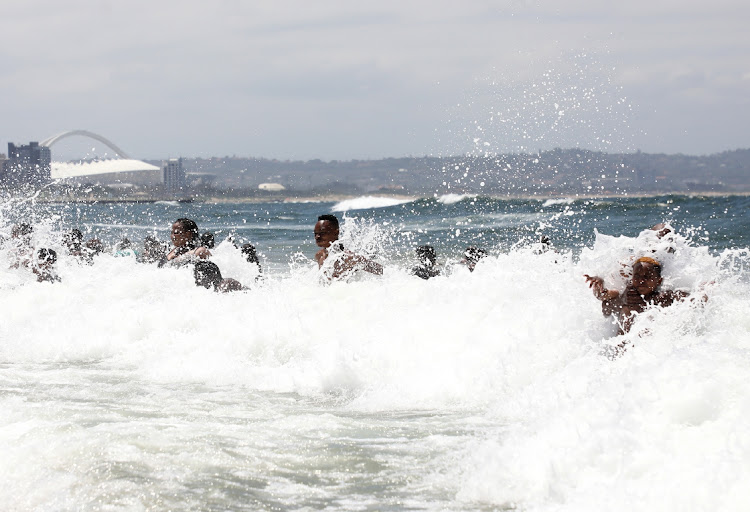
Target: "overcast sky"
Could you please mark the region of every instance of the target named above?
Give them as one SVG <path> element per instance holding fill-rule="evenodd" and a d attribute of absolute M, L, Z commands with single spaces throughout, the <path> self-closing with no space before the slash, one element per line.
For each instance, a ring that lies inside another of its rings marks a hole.
<path fill-rule="evenodd" d="M 153 159 L 180 156 L 252 156 L 283 159 L 362 159 L 386 157 L 533 151 L 558 147 L 580 147 L 598 150 L 704 154 L 750 147 L 750 3 L 745 0 L 631 0 L 614 4 L 597 0 L 480 0 L 280 1 L 215 0 L 208 1 L 6 0 L 0 13 L 0 148 L 4 153 L 8 142 L 25 143 L 77 128 L 102 134 L 136 158 Z M 53 147 L 53 156 L 78 157 L 102 144 L 80 137 L 67 139 Z"/>

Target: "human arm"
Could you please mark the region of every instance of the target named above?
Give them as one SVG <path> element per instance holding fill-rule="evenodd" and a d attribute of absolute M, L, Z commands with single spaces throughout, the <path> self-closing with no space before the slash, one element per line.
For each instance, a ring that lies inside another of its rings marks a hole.
<path fill-rule="evenodd" d="M 383 266 L 358 254 L 347 251 L 334 263 L 332 277 L 337 278 L 351 271 L 358 270 L 362 270 L 377 275 L 383 275 Z"/>
<path fill-rule="evenodd" d="M 328 253 L 327 249 L 323 248 L 316 253 L 315 258 L 315 259 L 319 266 L 319 268 L 322 266 L 328 255 Z"/>
<path fill-rule="evenodd" d="M 606 316 L 616 313 L 621 309 L 620 298 L 621 293 L 616 290 L 610 290 L 604 287 L 604 281 L 601 277 L 595 276 L 584 275 L 589 286 L 592 290 L 596 298 L 602 302 L 602 313 Z"/>

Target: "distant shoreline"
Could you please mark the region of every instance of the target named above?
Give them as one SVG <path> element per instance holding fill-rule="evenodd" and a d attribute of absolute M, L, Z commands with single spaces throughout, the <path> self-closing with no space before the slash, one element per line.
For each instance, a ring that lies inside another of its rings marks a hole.
<path fill-rule="evenodd" d="M 221 204 L 234 203 L 256 204 L 269 203 L 317 203 L 338 202 L 366 197 L 373 198 L 385 198 L 404 201 L 411 201 L 451 195 L 470 197 L 483 197 L 496 200 L 579 200 L 662 197 L 668 196 L 681 197 L 725 197 L 736 196 L 745 197 L 750 196 L 750 191 L 735 191 L 729 192 L 707 191 L 705 192 L 651 192 L 620 194 L 554 194 L 518 195 L 487 195 L 468 193 L 450 193 L 434 196 L 379 193 L 351 195 L 347 194 L 338 194 L 306 196 L 220 197 L 216 196 L 175 199 L 151 198 L 104 198 L 96 199 L 92 198 L 67 200 L 39 198 L 35 199 L 36 202 L 51 204 L 63 203 L 82 204 L 102 203 L 106 204 L 129 203 L 139 203 L 150 204 L 162 202 L 195 203 Z"/>
<path fill-rule="evenodd" d="M 541 200 L 558 199 L 563 200 L 568 199 L 575 200 L 658 197 L 668 196 L 683 197 L 705 197 L 750 196 L 750 191 L 720 192 L 709 191 L 700 193 L 673 192 L 657 193 L 640 193 L 616 195 L 612 194 L 530 195 L 487 195 L 467 193 L 455 193 L 456 196 L 475 197 L 484 197 L 499 200 Z M 275 198 L 264 197 L 232 198 L 213 197 L 196 199 L 197 202 L 221 204 L 226 203 L 311 203 L 338 202 L 365 197 L 382 198 L 409 201 L 434 197 L 442 197 L 449 194 L 443 194 L 435 196 L 431 196 L 374 193 L 370 194 L 348 195 L 339 194 L 315 196 L 290 196 Z"/>

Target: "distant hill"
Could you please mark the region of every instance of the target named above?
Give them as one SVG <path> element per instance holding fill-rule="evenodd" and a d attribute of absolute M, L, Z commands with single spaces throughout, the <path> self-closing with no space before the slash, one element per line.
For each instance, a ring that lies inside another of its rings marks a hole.
<path fill-rule="evenodd" d="M 742 149 L 705 156 L 697 156 L 636 153 L 610 154 L 580 149 L 555 149 L 534 154 L 511 154 L 491 156 L 421 157 L 388 158 L 376 160 L 326 161 L 282 161 L 270 159 L 233 157 L 185 158 L 183 162 L 194 192 L 217 192 L 232 196 L 256 195 L 259 183 L 278 183 L 284 186 L 287 194 L 351 194 L 385 192 L 418 195 L 450 193 L 476 193 L 496 195 L 525 195 L 654 193 L 665 192 L 750 192 L 750 149 Z"/>

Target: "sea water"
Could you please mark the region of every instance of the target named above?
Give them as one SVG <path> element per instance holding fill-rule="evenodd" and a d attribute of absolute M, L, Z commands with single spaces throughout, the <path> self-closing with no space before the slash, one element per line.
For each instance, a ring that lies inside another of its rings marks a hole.
<path fill-rule="evenodd" d="M 33 245 L 57 249 L 59 283 L 37 283 L 29 270 L 9 268 L 14 257 L 8 240 L 0 251 L 0 502 L 2 510 L 591 510 L 744 510 L 750 502 L 750 311 L 748 198 L 738 196 L 571 199 L 497 199 L 467 195 L 397 200 L 367 197 L 343 202 L 235 204 L 41 204 L 25 198 L 5 202 L 0 210 L 0 234 L 8 235 L 13 224 L 23 220 L 34 224 Z M 65 254 L 61 235 L 74 226 L 111 246 L 126 236 L 138 246 L 149 233 L 167 242 L 172 221 L 187 216 L 217 236 L 212 260 L 248 290 L 222 295 L 195 286 L 190 268 L 160 268 L 106 252 L 88 266 Z M 587 286 L 583 274 L 599 275 L 613 288 L 624 284 L 623 270 L 644 254 L 663 260 L 665 286 L 691 292 L 690 300 L 640 315 L 629 334 L 620 337 Z M 317 270 L 312 230 L 318 214 L 334 212 L 342 219 L 342 237 L 347 247 L 385 265 L 385 274 L 329 283 Z M 410 274 L 419 243 L 436 247 L 441 276 L 425 281 Z M 460 262 L 464 248 L 474 245 L 489 251 L 472 273 Z M 246 263 L 234 244 L 254 243 L 264 271 Z M 668 222 L 673 232 L 660 240 L 649 226 Z M 620 356 L 612 356 L 616 345 L 627 347 Z"/>

